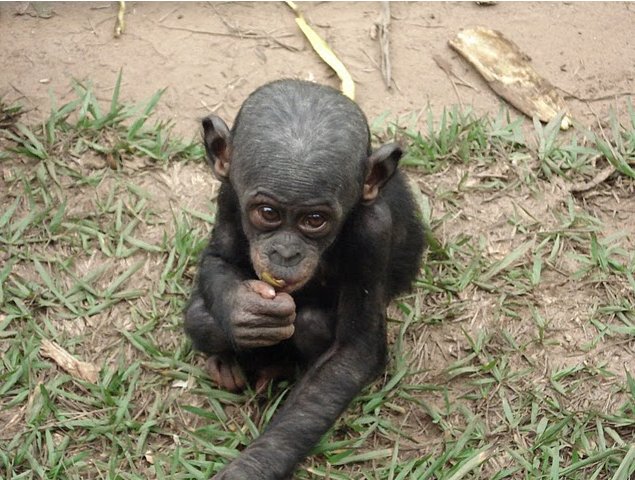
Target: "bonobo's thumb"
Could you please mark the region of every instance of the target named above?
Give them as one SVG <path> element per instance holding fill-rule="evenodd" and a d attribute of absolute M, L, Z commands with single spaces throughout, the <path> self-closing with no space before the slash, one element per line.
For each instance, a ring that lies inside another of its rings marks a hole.
<path fill-rule="evenodd" d="M 266 299 L 271 299 L 275 298 L 276 294 L 275 289 L 270 285 L 262 281 L 258 280 L 250 280 L 246 282 L 251 290 L 257 293 L 262 297 Z"/>

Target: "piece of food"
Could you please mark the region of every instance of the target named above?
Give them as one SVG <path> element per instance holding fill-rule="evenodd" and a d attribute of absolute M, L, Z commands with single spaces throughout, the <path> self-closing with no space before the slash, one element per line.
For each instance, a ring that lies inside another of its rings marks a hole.
<path fill-rule="evenodd" d="M 285 286 L 285 281 L 281 279 L 277 279 L 272 276 L 272 275 L 265 271 L 261 275 L 263 281 L 269 284 L 275 288 L 280 288 Z"/>
<path fill-rule="evenodd" d="M 537 116 L 542 122 L 548 122 L 561 113 L 565 113 L 561 121 L 561 127 L 564 131 L 571 125 L 571 121 L 567 114 L 568 110 L 563 98 L 551 83 L 537 74 L 529 62 L 528 56 L 523 53 L 516 44 L 504 37 L 501 32 L 482 27 L 477 27 L 460 31 L 455 38 L 449 41 L 449 45 L 459 53 L 473 65 L 486 80 L 495 92 L 519 110 L 530 117 Z"/>

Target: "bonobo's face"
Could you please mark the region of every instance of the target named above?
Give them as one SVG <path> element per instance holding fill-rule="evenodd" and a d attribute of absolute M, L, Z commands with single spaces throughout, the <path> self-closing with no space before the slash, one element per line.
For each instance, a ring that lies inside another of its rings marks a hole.
<path fill-rule="evenodd" d="M 322 254 L 335 239 L 347 214 L 360 200 L 369 150 L 369 132 L 365 117 L 355 104 L 334 90 L 310 84 L 279 82 L 258 90 L 243 104 L 231 133 L 229 180 L 238 195 L 244 232 L 249 240 L 252 264 L 259 278 L 274 284 L 279 291 L 293 292 L 304 286 L 314 275 Z"/>
<path fill-rule="evenodd" d="M 203 119 L 204 141 L 207 155 L 218 178 L 231 184 L 239 200 L 243 232 L 249 241 L 251 262 L 259 278 L 270 283 L 280 291 L 292 292 L 301 288 L 314 276 L 322 255 L 335 240 L 352 209 L 361 204 L 368 205 L 376 199 L 380 188 L 394 172 L 402 150 L 395 144 L 387 145 L 372 153 L 370 149 L 370 135 L 366 118 L 356 104 L 333 89 L 299 81 L 279 81 L 264 86 L 254 92 L 243 104 L 231 132 L 219 117 L 211 115 Z"/>
<path fill-rule="evenodd" d="M 322 253 L 335 239 L 342 223 L 342 211 L 340 205 L 328 198 L 303 199 L 290 196 L 288 191 L 274 191 L 264 188 L 257 188 L 248 192 L 241 206 L 243 229 L 250 243 L 250 255 L 255 272 L 260 279 L 273 284 L 279 291 L 292 292 L 304 286 L 314 275 Z"/>

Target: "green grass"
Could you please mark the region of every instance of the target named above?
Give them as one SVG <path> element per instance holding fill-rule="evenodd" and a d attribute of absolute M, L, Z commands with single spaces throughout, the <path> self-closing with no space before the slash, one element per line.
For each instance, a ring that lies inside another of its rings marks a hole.
<path fill-rule="evenodd" d="M 396 301 L 390 310 L 391 361 L 384 377 L 364 391 L 299 469 L 296 478 L 369 479 L 630 479 L 635 473 L 635 374 L 632 367 L 635 342 L 635 223 L 632 219 L 635 157 L 635 110 L 628 102 L 625 115 L 612 114 L 604 125 L 561 134 L 557 120 L 548 125 L 535 124 L 530 132 L 504 111 L 492 118 L 450 107 L 441 114 L 377 122 L 378 139 L 398 138 L 410 145 L 404 163 L 425 194 L 418 196 L 423 218 L 430 227 L 430 248 L 413 292 Z M 161 175 L 177 167 L 178 178 L 207 174 L 200 144 L 173 137 L 169 124 L 151 119 L 162 92 L 137 106 L 121 102 L 119 78 L 108 105 L 101 104 L 89 84 L 75 84 L 77 99 L 54 109 L 40 125 L 22 124 L 19 106 L 0 103 L 0 361 L 0 477 L 8 479 L 162 478 L 209 478 L 260 433 L 292 387 L 286 383 L 272 385 L 266 395 L 226 393 L 213 387 L 182 332 L 181 315 L 195 272 L 196 261 L 214 218 L 214 204 L 189 192 L 171 199 Z M 97 383 L 79 380 L 39 353 L 42 339 L 53 340 L 80 359 L 102 367 Z M 614 171 L 609 178 L 580 191 L 572 187 L 590 182 L 609 165 Z"/>

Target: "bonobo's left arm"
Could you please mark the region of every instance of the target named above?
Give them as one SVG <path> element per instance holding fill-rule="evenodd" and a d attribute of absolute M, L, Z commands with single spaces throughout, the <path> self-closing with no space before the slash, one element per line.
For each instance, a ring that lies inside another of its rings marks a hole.
<path fill-rule="evenodd" d="M 290 476 L 296 466 L 328 430 L 360 390 L 379 374 L 385 363 L 386 353 L 386 329 L 385 324 L 387 264 L 390 255 L 392 223 L 390 211 L 385 202 L 380 200 L 369 206 L 359 206 L 347 223 L 340 237 L 343 250 L 340 260 L 342 269 L 335 342 L 317 361 L 296 386 L 293 392 L 262 435 L 256 440 L 215 478 L 221 480 L 234 479 L 267 480 L 284 479 Z"/>

